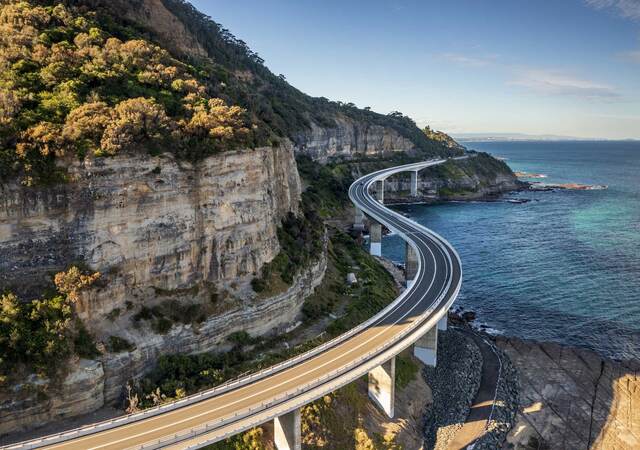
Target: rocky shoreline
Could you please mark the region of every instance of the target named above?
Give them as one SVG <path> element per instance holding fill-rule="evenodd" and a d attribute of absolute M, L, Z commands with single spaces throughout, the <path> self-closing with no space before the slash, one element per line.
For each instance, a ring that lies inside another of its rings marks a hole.
<path fill-rule="evenodd" d="M 504 449 L 525 450 L 563 448 L 568 450 L 579 449 L 614 449 L 628 450 L 640 448 L 640 411 L 637 406 L 640 401 L 640 361 L 615 361 L 604 358 L 590 350 L 547 342 L 540 342 L 499 335 L 491 335 L 472 325 L 476 318 L 474 312 L 458 309 L 449 314 L 451 326 L 442 345 L 446 349 L 453 333 L 460 335 L 472 333 L 476 337 L 482 339 L 496 351 L 501 363 L 492 416 L 482 437 L 474 442 L 474 449 Z M 465 402 L 470 400 L 461 393 L 456 380 L 474 374 L 479 370 L 471 367 L 458 367 L 446 375 L 448 384 L 443 386 L 427 377 L 427 381 L 434 392 L 434 408 L 448 409 L 451 416 L 465 409 Z M 449 448 L 441 442 L 451 442 L 453 434 L 461 428 L 461 423 L 447 424 L 438 430 L 427 420 L 425 449 Z M 439 364 L 445 371 L 454 366 L 458 356 L 441 351 L 439 345 Z M 441 392 L 448 392 L 447 404 L 438 406 L 438 398 Z M 443 414 L 440 410 L 427 414 L 427 418 Z M 483 362 L 473 358 L 472 363 L 481 366 Z"/>
<path fill-rule="evenodd" d="M 477 346 L 465 335 L 455 330 L 448 330 L 438 334 L 438 362 L 436 367 L 425 367 L 422 374 L 432 391 L 433 399 L 433 406 L 425 413 L 424 424 L 425 449 L 446 450 L 449 444 L 468 416 L 471 404 L 478 390 L 481 378 L 482 356 Z"/>

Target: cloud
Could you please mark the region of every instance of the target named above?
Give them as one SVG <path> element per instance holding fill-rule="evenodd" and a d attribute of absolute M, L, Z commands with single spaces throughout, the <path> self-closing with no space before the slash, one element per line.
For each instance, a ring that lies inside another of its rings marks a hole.
<path fill-rule="evenodd" d="M 477 56 L 472 56 L 456 53 L 445 53 L 440 55 L 444 59 L 454 63 L 466 67 L 482 67 L 487 66 L 495 62 L 497 55 Z"/>
<path fill-rule="evenodd" d="M 531 69 L 520 72 L 516 78 L 508 83 L 511 85 L 522 87 L 537 93 L 545 95 L 558 96 L 566 96 L 579 97 L 589 99 L 611 99 L 621 97 L 612 86 L 592 81 L 579 78 L 557 71 Z"/>
<path fill-rule="evenodd" d="M 640 0 L 585 0 L 586 4 L 596 9 L 603 10 L 614 10 L 619 15 L 626 18 L 640 21 Z"/>
<path fill-rule="evenodd" d="M 630 62 L 640 64 L 640 50 L 634 50 L 632 51 L 628 51 L 619 53 L 618 55 L 619 59 Z"/>

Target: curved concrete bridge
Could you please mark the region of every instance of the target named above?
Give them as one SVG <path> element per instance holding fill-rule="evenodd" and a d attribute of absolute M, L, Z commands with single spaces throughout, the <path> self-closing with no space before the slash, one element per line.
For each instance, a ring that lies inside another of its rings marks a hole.
<path fill-rule="evenodd" d="M 7 447 L 11 449 L 39 448 L 77 450 L 153 449 L 158 448 L 197 449 L 272 420 L 274 424 L 276 445 L 279 450 L 300 449 L 300 408 L 368 373 L 370 397 L 392 418 L 394 411 L 395 356 L 413 344 L 415 356 L 428 364 L 436 364 L 437 328 L 445 327 L 448 309 L 458 295 L 461 283 L 461 263 L 455 251 L 442 237 L 382 205 L 385 178 L 396 173 L 411 172 L 413 181 L 412 194 L 417 193 L 417 171 L 447 161 L 437 160 L 386 169 L 362 177 L 350 187 L 349 195 L 357 209 L 357 220 L 361 220 L 364 212 L 370 219 L 371 253 L 380 254 L 381 223 L 397 233 L 407 242 L 407 289 L 392 303 L 371 319 L 346 333 L 308 352 L 260 372 L 178 401 L 130 415 Z M 376 184 L 376 199 L 370 192 Z"/>

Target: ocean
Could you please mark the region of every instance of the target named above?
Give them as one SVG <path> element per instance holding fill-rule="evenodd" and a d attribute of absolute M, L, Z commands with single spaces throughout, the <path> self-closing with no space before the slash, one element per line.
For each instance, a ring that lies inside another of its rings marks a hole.
<path fill-rule="evenodd" d="M 487 152 L 504 159 L 513 170 L 547 175 L 544 179 L 532 180 L 548 183 L 578 183 L 609 186 L 604 190 L 529 192 L 512 193 L 495 202 L 447 203 L 433 206 L 407 205 L 396 208 L 449 240 L 460 254 L 463 266 L 463 285 L 457 304 L 477 312 L 477 321 L 497 333 L 542 341 L 551 341 L 589 348 L 614 359 L 640 359 L 640 142 L 478 142 L 464 143 L 468 148 Z M 404 244 L 397 235 L 383 238 L 383 255 L 399 262 L 403 260 Z M 529 201 L 525 203 L 509 202 L 514 199 Z"/>

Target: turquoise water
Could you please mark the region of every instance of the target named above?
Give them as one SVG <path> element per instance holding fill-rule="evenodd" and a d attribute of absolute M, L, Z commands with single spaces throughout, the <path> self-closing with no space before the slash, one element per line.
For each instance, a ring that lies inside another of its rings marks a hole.
<path fill-rule="evenodd" d="M 612 358 L 640 358 L 640 143 L 626 142 L 485 142 L 465 144 L 468 148 L 485 151 L 504 158 L 513 170 L 548 175 L 544 182 L 572 182 L 609 185 L 607 190 L 536 192 L 515 193 L 498 202 L 452 203 L 433 206 L 410 205 L 398 208 L 419 222 L 435 230 L 449 240 L 459 252 L 463 265 L 463 287 L 457 303 L 478 313 L 478 320 L 501 333 L 539 340 L 548 340 L 590 348 Z M 396 261 L 403 260 L 403 243 L 396 235 L 383 240 L 383 253 Z M 508 198 L 529 199 L 528 203 L 518 204 L 507 202 Z"/>

